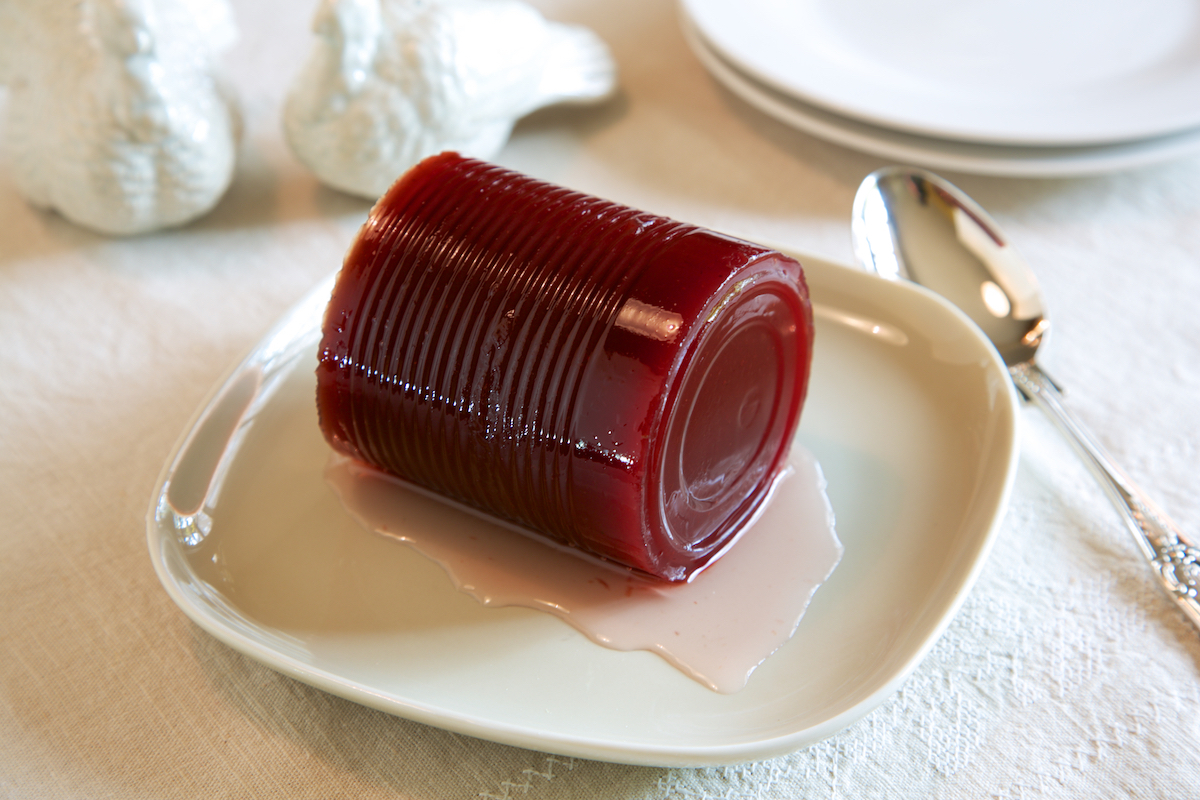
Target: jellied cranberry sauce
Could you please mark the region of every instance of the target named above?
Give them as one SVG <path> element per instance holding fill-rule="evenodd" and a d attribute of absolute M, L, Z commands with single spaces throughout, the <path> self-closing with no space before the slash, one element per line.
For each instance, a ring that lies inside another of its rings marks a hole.
<path fill-rule="evenodd" d="M 327 310 L 319 353 L 317 398 L 321 429 L 335 448 L 416 485 L 538 534 L 664 579 L 682 580 L 720 552 L 763 502 L 786 455 L 806 392 L 811 358 L 812 314 L 800 264 L 769 249 L 551 185 L 449 152 L 423 161 L 404 175 L 375 206 L 346 258 Z"/>

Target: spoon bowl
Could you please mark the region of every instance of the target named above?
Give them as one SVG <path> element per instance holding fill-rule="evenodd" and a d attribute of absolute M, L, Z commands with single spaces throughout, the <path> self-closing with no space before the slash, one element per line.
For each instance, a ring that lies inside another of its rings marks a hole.
<path fill-rule="evenodd" d="M 1067 410 L 1059 387 L 1039 366 L 1035 357 L 1048 338 L 1050 323 L 1037 278 L 987 213 L 966 195 L 939 176 L 923 170 L 892 167 L 867 175 L 856 194 L 852 216 L 852 233 L 856 257 L 866 269 L 888 279 L 912 281 L 934 291 L 954 303 L 981 328 L 1003 358 L 1021 394 L 1044 411 L 1075 448 L 1110 497 L 1162 587 L 1200 632 L 1200 553 L 1126 475 L 1099 444 Z"/>
<path fill-rule="evenodd" d="M 851 225 L 858 260 L 886 278 L 910 280 L 935 291 L 963 310 L 986 334 L 1009 366 L 1031 360 L 1050 331 L 1038 280 L 985 211 L 962 192 L 929 173 L 915 170 L 882 170 L 867 177 L 857 195 Z"/>

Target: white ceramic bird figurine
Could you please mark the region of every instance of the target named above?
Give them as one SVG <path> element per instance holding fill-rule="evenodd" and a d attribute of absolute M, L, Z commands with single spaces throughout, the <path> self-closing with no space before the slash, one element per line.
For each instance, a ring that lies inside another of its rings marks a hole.
<path fill-rule="evenodd" d="M 5 51 L 0 78 L 8 87 L 5 144 L 16 187 L 33 205 L 53 209 L 78 224 L 106 234 L 132 234 L 183 224 L 209 211 L 225 192 L 233 175 L 240 122 L 229 92 L 214 75 L 215 58 L 237 35 L 227 0 L 7 0 L 9 23 L 0 34 L 0 51 Z"/>
<path fill-rule="evenodd" d="M 284 109 L 284 130 L 293 152 L 322 182 L 347 192 L 374 199 L 380 196 L 402 172 L 424 157 L 448 150 L 480 158 L 491 158 L 504 146 L 517 119 L 552 104 L 597 102 L 614 91 L 617 71 L 607 46 L 587 28 L 546 21 L 534 8 L 518 0 L 321 0 L 312 26 L 318 38 L 311 56 L 292 84 Z"/>

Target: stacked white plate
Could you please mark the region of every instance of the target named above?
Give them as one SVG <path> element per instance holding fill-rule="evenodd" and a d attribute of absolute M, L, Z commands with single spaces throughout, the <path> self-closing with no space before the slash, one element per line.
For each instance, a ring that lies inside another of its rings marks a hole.
<path fill-rule="evenodd" d="M 1034 176 L 1078 175 L 1130 168 L 1200 153 L 1200 4 L 1195 0 L 906 0 L 679 0 L 684 31 L 695 54 L 720 83 L 758 109 L 809 134 L 882 157 L 937 168 L 984 174 Z"/>

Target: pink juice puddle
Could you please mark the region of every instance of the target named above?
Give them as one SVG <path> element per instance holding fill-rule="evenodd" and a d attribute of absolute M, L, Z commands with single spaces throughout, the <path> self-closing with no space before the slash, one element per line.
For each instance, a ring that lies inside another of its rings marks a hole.
<path fill-rule="evenodd" d="M 745 686 L 752 672 L 793 635 L 818 587 L 830 576 L 843 554 L 819 465 L 808 451 L 797 444 L 757 517 L 736 536 L 736 543 L 688 581 L 672 583 L 645 576 L 495 522 L 345 456 L 333 455 L 325 476 L 347 510 L 365 528 L 404 543 L 440 565 L 457 588 L 489 607 L 522 606 L 558 616 L 597 644 L 619 651 L 644 650 L 656 653 L 685 674 L 718 693 L 735 693 Z"/>

